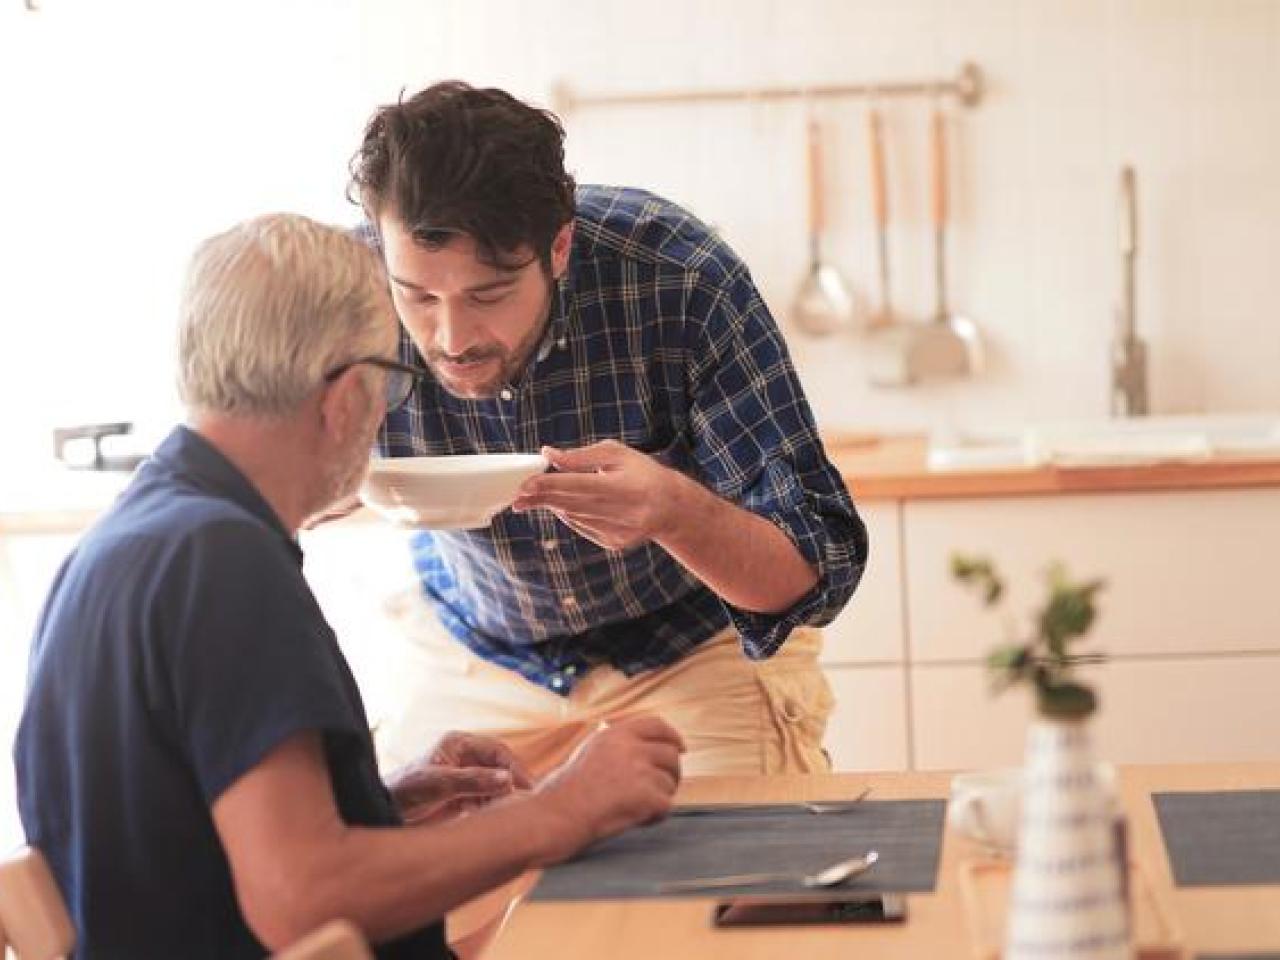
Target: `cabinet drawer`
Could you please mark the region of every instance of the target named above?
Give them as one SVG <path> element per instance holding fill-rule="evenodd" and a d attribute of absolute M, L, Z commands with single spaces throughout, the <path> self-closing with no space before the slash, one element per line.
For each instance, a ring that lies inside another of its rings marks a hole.
<path fill-rule="evenodd" d="M 901 576 L 902 550 L 900 523 L 900 506 L 896 503 L 874 503 L 858 508 L 867 526 L 870 545 L 869 562 L 861 583 L 845 610 L 824 631 L 823 662 L 828 664 L 880 662 L 898 662 L 904 659 L 905 642 L 903 631 L 903 597 Z"/>
<path fill-rule="evenodd" d="M 1280 489 L 1089 495 L 907 503 L 904 509 L 908 619 L 913 660 L 976 660 L 1006 635 L 1005 615 L 982 611 L 976 597 L 951 580 L 949 559 L 954 550 L 991 555 L 1007 579 L 1010 593 L 1004 605 L 1022 631 L 1034 607 L 1043 603 L 1043 572 L 1052 560 L 1062 560 L 1075 578 L 1104 577 L 1109 583 L 1101 598 L 1101 615 L 1091 637 L 1096 647 L 1117 654 L 1280 651 L 1280 591 L 1273 588 L 1274 564 L 1268 560 L 1280 538 Z"/>
<path fill-rule="evenodd" d="M 839 666 L 827 668 L 826 672 L 836 698 L 836 707 L 829 722 L 825 746 L 831 755 L 834 769 L 838 771 L 867 770 L 898 770 L 907 768 L 905 672 L 903 667 L 877 666 Z"/>
<path fill-rule="evenodd" d="M 1280 670 L 1280 655 L 1249 655 L 1228 657 L 1114 661 L 1097 667 L 1085 675 L 1097 685 L 1101 706 L 1094 722 L 1095 746 L 1100 758 L 1117 763 L 1162 763 L 1276 760 L 1280 755 Z M 1032 701 L 1031 690 L 1011 690 L 995 698 L 989 694 L 985 669 L 975 665 L 921 665 L 912 669 L 913 728 L 917 766 L 926 770 L 1014 765 L 1021 763 Z"/>

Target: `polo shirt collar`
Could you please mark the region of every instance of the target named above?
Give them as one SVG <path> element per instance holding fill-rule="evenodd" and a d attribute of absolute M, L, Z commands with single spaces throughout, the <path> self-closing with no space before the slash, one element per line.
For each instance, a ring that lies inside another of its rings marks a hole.
<path fill-rule="evenodd" d="M 206 492 L 233 502 L 276 531 L 288 542 L 300 564 L 302 560 L 302 552 L 293 534 L 286 529 L 278 515 L 255 486 L 234 464 L 209 441 L 188 427 L 179 424 L 154 451 L 152 458 L 160 467 L 185 478 Z"/>

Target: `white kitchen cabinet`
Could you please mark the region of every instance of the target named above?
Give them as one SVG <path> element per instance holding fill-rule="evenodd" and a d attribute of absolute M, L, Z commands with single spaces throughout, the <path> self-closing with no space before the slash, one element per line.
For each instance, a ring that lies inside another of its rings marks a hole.
<path fill-rule="evenodd" d="M 863 663 L 902 663 L 904 655 L 901 519 L 902 507 L 895 501 L 860 504 L 858 509 L 867 526 L 870 545 L 868 565 L 858 589 L 844 611 L 824 629 L 823 663 L 828 665 Z"/>
<path fill-rule="evenodd" d="M 907 766 L 904 649 L 901 614 L 900 551 L 898 544 L 898 505 L 876 504 L 864 513 L 871 532 L 874 558 L 852 604 L 826 633 L 825 667 L 838 703 L 829 724 L 826 745 L 838 770 L 902 769 Z M 385 697 L 390 702 L 394 680 L 385 675 L 386 651 L 394 641 L 395 624 L 386 615 L 385 602 L 400 589 L 417 589 L 405 534 L 385 524 L 357 520 L 328 525 L 303 534 L 304 571 L 336 633 L 362 689 L 370 717 L 379 716 Z"/>
<path fill-rule="evenodd" d="M 25 683 L 27 659 L 37 619 L 58 569 L 79 538 L 79 533 L 0 533 L 0 733 L 12 733 L 3 723 L 8 718 L 16 722 Z M 7 746 L 8 741 L 5 737 L 0 747 Z"/>
<path fill-rule="evenodd" d="M 0 533 L 0 599 L 10 620 L 7 626 L 22 636 L 22 643 L 29 643 L 36 620 L 58 568 L 80 538 L 80 532 L 53 532 L 49 533 Z"/>
<path fill-rule="evenodd" d="M 1151 763 L 1271 760 L 1280 758 L 1280 659 L 1280 654 L 1117 660 L 1094 668 L 1085 675 L 1097 686 L 1101 706 L 1092 724 L 1098 756 L 1114 763 Z M 916 765 L 919 769 L 953 769 L 1021 764 L 1026 728 L 1032 715 L 1033 693 L 1028 689 L 1014 689 L 993 697 L 989 692 L 986 672 L 979 664 L 922 664 L 911 668 L 912 709 L 911 724 Z"/>
<path fill-rule="evenodd" d="M 1088 648 L 1108 653 L 1109 662 L 1084 670 L 1103 698 L 1095 724 L 1099 754 L 1115 762 L 1145 762 L 1273 759 L 1280 754 L 1280 700 L 1273 694 L 1280 680 L 1280 595 L 1268 557 L 1280 537 L 1280 489 L 1247 489 L 915 501 L 904 505 L 903 540 L 909 651 L 913 759 L 920 768 L 971 767 L 1018 763 L 1031 706 L 1031 691 L 1017 690 L 992 699 L 981 661 L 987 651 L 1011 633 L 1028 636 L 1030 615 L 1044 602 L 1043 571 L 1052 560 L 1061 560 L 1076 578 L 1103 577 L 1107 582 Z M 983 610 L 977 598 L 951 580 L 950 557 L 955 550 L 990 555 L 1006 578 L 1010 593 L 997 614 Z"/>
<path fill-rule="evenodd" d="M 867 502 L 861 505 L 872 543 L 865 579 L 847 609 L 827 628 L 823 662 L 837 699 L 826 742 L 837 770 L 977 767 L 1019 763 L 1031 707 L 1030 691 L 1017 690 L 992 698 L 981 659 L 1006 633 L 1006 616 L 1025 619 L 1043 598 L 1041 572 L 1052 559 L 1062 559 L 1076 577 L 1102 576 L 1108 581 L 1092 646 L 1110 653 L 1112 661 L 1087 671 L 1103 697 L 1095 725 L 1099 755 L 1115 762 L 1144 762 L 1276 759 L 1280 751 L 1280 591 L 1274 589 L 1271 556 L 1280 538 L 1280 488 Z M 384 524 L 356 519 L 304 533 L 305 570 L 361 684 L 372 717 L 381 710 L 389 643 L 396 628 L 385 613 L 385 598 L 416 583 L 404 534 Z M 0 700 L 0 733 L 7 742 L 17 717 L 31 628 L 51 578 L 79 532 L 6 535 L 0 560 Z M 949 559 L 954 550 L 990 554 L 1009 581 L 1008 613 L 989 614 L 950 578 Z M 16 823 L 11 810 L 0 810 L 0 839 L 12 839 Z"/>
<path fill-rule="evenodd" d="M 382 716 L 394 701 L 395 678 L 389 675 L 398 641 L 395 624 L 386 607 L 400 591 L 419 589 L 406 532 L 362 515 L 304 532 L 299 539 L 304 552 L 304 574 L 336 636 L 360 688 L 370 721 Z"/>
<path fill-rule="evenodd" d="M 1006 634 L 1006 615 L 1023 633 L 1032 610 L 1044 601 L 1043 572 L 1052 560 L 1062 560 L 1076 578 L 1104 577 L 1108 584 L 1100 599 L 1101 615 L 1090 637 L 1094 646 L 1115 655 L 1187 655 L 1236 652 L 1280 652 L 1280 590 L 1275 589 L 1276 569 L 1271 557 L 1280 537 L 1280 488 L 911 501 L 904 506 L 904 544 L 911 659 L 915 662 L 975 661 Z M 949 556 L 956 550 L 990 555 L 1008 581 L 1009 594 L 999 615 L 982 610 L 977 598 L 951 580 Z"/>
<path fill-rule="evenodd" d="M 870 544 L 869 562 L 860 585 L 848 606 L 824 631 L 823 664 L 837 700 L 825 742 L 836 770 L 881 770 L 904 769 L 908 766 L 905 666 L 906 637 L 903 628 L 903 604 L 901 520 L 902 506 L 895 501 L 859 504 L 859 511 L 867 525 Z"/>
<path fill-rule="evenodd" d="M 13 738 L 20 718 L 26 681 L 28 656 L 37 618 L 57 569 L 78 538 L 78 533 L 45 533 L 19 534 L 0 532 L 0 758 L 0 846 L 2 851 L 23 841 L 16 805 L 16 786 L 13 780 L 13 766 L 9 760 Z"/>
<path fill-rule="evenodd" d="M 872 561 L 852 604 L 825 633 L 824 665 L 838 703 L 828 725 L 827 746 L 837 770 L 890 770 L 907 768 L 907 711 L 905 702 L 898 504 L 875 504 L 863 511 L 872 539 Z M 392 679 L 384 676 L 385 653 L 396 629 L 383 607 L 390 594 L 416 585 L 405 534 L 381 523 L 349 521 L 319 528 L 302 535 L 306 575 L 338 637 L 359 682 L 371 717 L 379 716 L 384 696 L 390 698 Z"/>
<path fill-rule="evenodd" d="M 1101 576 L 1109 580 L 1093 645 L 1113 655 L 1112 661 L 1088 671 L 1104 698 L 1096 723 L 1099 755 L 1116 762 L 1262 759 L 1280 756 L 1280 664 L 1280 591 L 1272 590 L 1269 552 L 1280 539 L 1280 489 L 1258 489 L 869 502 L 860 506 L 872 539 L 870 561 L 862 584 L 848 608 L 826 629 L 823 662 L 837 700 L 826 742 L 837 770 L 980 767 L 1020 762 L 1031 703 L 1029 690 L 990 696 L 981 658 L 1006 635 L 1005 616 L 1025 618 L 1042 599 L 1041 572 L 1052 559 L 1062 559 L 1075 577 Z M 337 631 L 374 717 L 380 710 L 386 645 L 395 629 L 382 608 L 386 595 L 415 583 L 403 534 L 383 524 L 357 521 L 334 525 L 304 535 L 307 575 Z M 1008 613 L 989 614 L 950 578 L 949 557 L 955 549 L 991 554 L 1009 581 Z"/>
<path fill-rule="evenodd" d="M 912 737 L 914 769 L 957 769 L 1002 766 L 1021 763 L 1027 723 L 1032 716 L 1030 690 L 1009 691 L 997 697 L 990 696 L 985 668 L 975 664 L 956 665 L 920 664 L 910 667 L 911 704 L 909 721 Z"/>
<path fill-rule="evenodd" d="M 908 768 L 905 669 L 902 665 L 884 666 L 845 665 L 826 668 L 826 673 L 836 698 L 836 706 L 829 721 L 825 744 L 836 771 L 873 770 L 899 770 Z"/>
<path fill-rule="evenodd" d="M 1114 661 L 1095 670 L 1102 704 L 1096 722 L 1100 754 L 1113 762 L 1167 763 L 1172 762 L 1280 760 L 1280 654 L 1249 655 Z"/>

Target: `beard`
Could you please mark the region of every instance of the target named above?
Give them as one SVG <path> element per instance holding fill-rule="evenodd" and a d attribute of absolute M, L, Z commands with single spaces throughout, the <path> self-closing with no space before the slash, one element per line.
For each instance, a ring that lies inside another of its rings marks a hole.
<path fill-rule="evenodd" d="M 497 344 L 473 348 L 454 358 L 438 350 L 419 351 L 425 364 L 431 371 L 439 385 L 452 396 L 464 399 L 491 399 L 497 396 L 503 388 L 514 382 L 525 368 L 546 332 L 555 290 L 554 281 L 549 280 L 546 299 L 540 312 L 541 318 L 524 338 L 510 349 Z M 461 384 L 451 380 L 446 368 L 447 361 L 495 365 L 492 375 L 484 379 Z"/>
<path fill-rule="evenodd" d="M 370 426 L 354 437 L 350 445 L 344 447 L 341 456 L 329 461 L 323 480 L 324 503 L 323 510 L 357 493 L 363 483 L 369 468 L 370 458 L 381 420 L 376 418 Z"/>

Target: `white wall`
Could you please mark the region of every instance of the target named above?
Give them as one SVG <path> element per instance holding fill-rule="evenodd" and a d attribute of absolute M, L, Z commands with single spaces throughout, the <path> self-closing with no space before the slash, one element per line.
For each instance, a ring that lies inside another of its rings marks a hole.
<path fill-rule="evenodd" d="M 438 78 L 460 77 L 548 103 L 557 80 L 590 91 L 828 83 L 949 75 L 966 59 L 984 68 L 990 92 L 980 107 L 951 115 L 956 225 L 951 239 L 953 304 L 976 319 L 991 338 L 993 369 L 980 382 L 896 392 L 869 388 L 857 340 L 791 340 L 820 419 L 828 426 L 931 426 L 950 422 L 977 429 L 1023 418 L 1088 416 L 1106 412 L 1108 342 L 1118 276 L 1116 178 L 1122 162 L 1138 167 L 1141 211 L 1139 330 L 1152 343 L 1152 401 L 1159 412 L 1280 408 L 1280 82 L 1280 0 L 648 0 L 306 0 L 105 4 L 90 0 L 43 0 L 37 15 L 8 3 L 0 14 L 0 178 L 7 186 L 0 259 L 4 264 L 5 375 L 0 378 L 1 436 L 26 432 L 43 452 L 51 423 L 174 416 L 169 359 L 172 307 L 181 268 L 194 240 L 243 216 L 288 208 L 339 221 L 354 216 L 342 196 L 346 163 L 372 106 Z M 581 180 L 637 184 L 668 194 L 718 226 L 749 262 L 780 319 L 804 270 L 802 106 L 791 103 L 588 109 L 567 115 L 570 161 Z M 926 103 L 888 104 L 896 301 L 912 318 L 930 315 L 933 301 L 925 195 Z M 827 127 L 832 225 L 827 251 L 866 299 L 876 295 L 862 104 L 842 99 L 815 107 Z"/>
<path fill-rule="evenodd" d="M 52 425 L 121 419 L 169 424 L 179 413 L 173 393 L 172 335 L 181 273 L 195 242 L 250 215 L 291 209 L 324 219 L 351 220 L 355 209 L 343 199 L 347 163 L 367 110 L 357 91 L 356 0 L 219 0 L 212 2 L 41 0 L 39 12 L 28 13 L 19 2 L 0 4 L 0 182 L 4 188 L 0 234 L 0 447 L 20 465 L 34 452 L 47 456 Z"/>
<path fill-rule="evenodd" d="M 831 426 L 959 424 L 979 428 L 1016 419 L 1104 415 L 1107 408 L 1107 352 L 1118 280 L 1116 186 L 1121 163 L 1136 165 L 1140 192 L 1139 329 L 1152 345 L 1152 403 L 1159 412 L 1280 408 L 1280 51 L 1280 2 L 1269 0 L 819 0 L 546 0 L 537 4 L 505 0 L 386 0 L 361 5 L 363 93 L 370 103 L 448 76 L 501 87 L 548 104 L 558 79 L 586 92 L 847 82 L 950 74 L 966 59 L 985 70 L 990 93 L 979 108 L 952 117 L 956 223 L 952 239 L 952 302 L 979 322 L 995 348 L 993 369 L 981 383 L 892 393 L 867 387 L 857 341 L 791 341 L 821 420 Z M 719 227 L 751 265 L 774 311 L 781 315 L 804 269 L 802 107 L 792 103 L 590 109 L 567 115 L 571 164 L 581 180 L 642 185 L 676 198 Z M 927 103 L 888 105 L 896 298 L 908 316 L 931 316 L 933 299 L 925 188 Z M 877 294 L 862 105 L 848 99 L 819 104 L 832 163 L 830 256 L 866 297 Z"/>
<path fill-rule="evenodd" d="M 41 0 L 39 13 L 28 13 L 18 1 L 0 4 L 0 428 L 0 511 L 24 508 L 21 491 L 49 483 L 37 458 L 50 456 L 49 430 L 54 424 L 121 419 L 168 425 L 177 417 L 171 350 L 176 298 L 184 263 L 197 240 L 244 217 L 274 210 L 298 210 L 328 220 L 350 220 L 354 210 L 343 198 L 347 161 L 367 109 L 358 99 L 355 0 L 219 0 L 212 2 Z M 20 839 L 9 747 L 20 711 L 30 637 L 46 588 L 72 537 L 0 538 L 0 855 Z"/>

